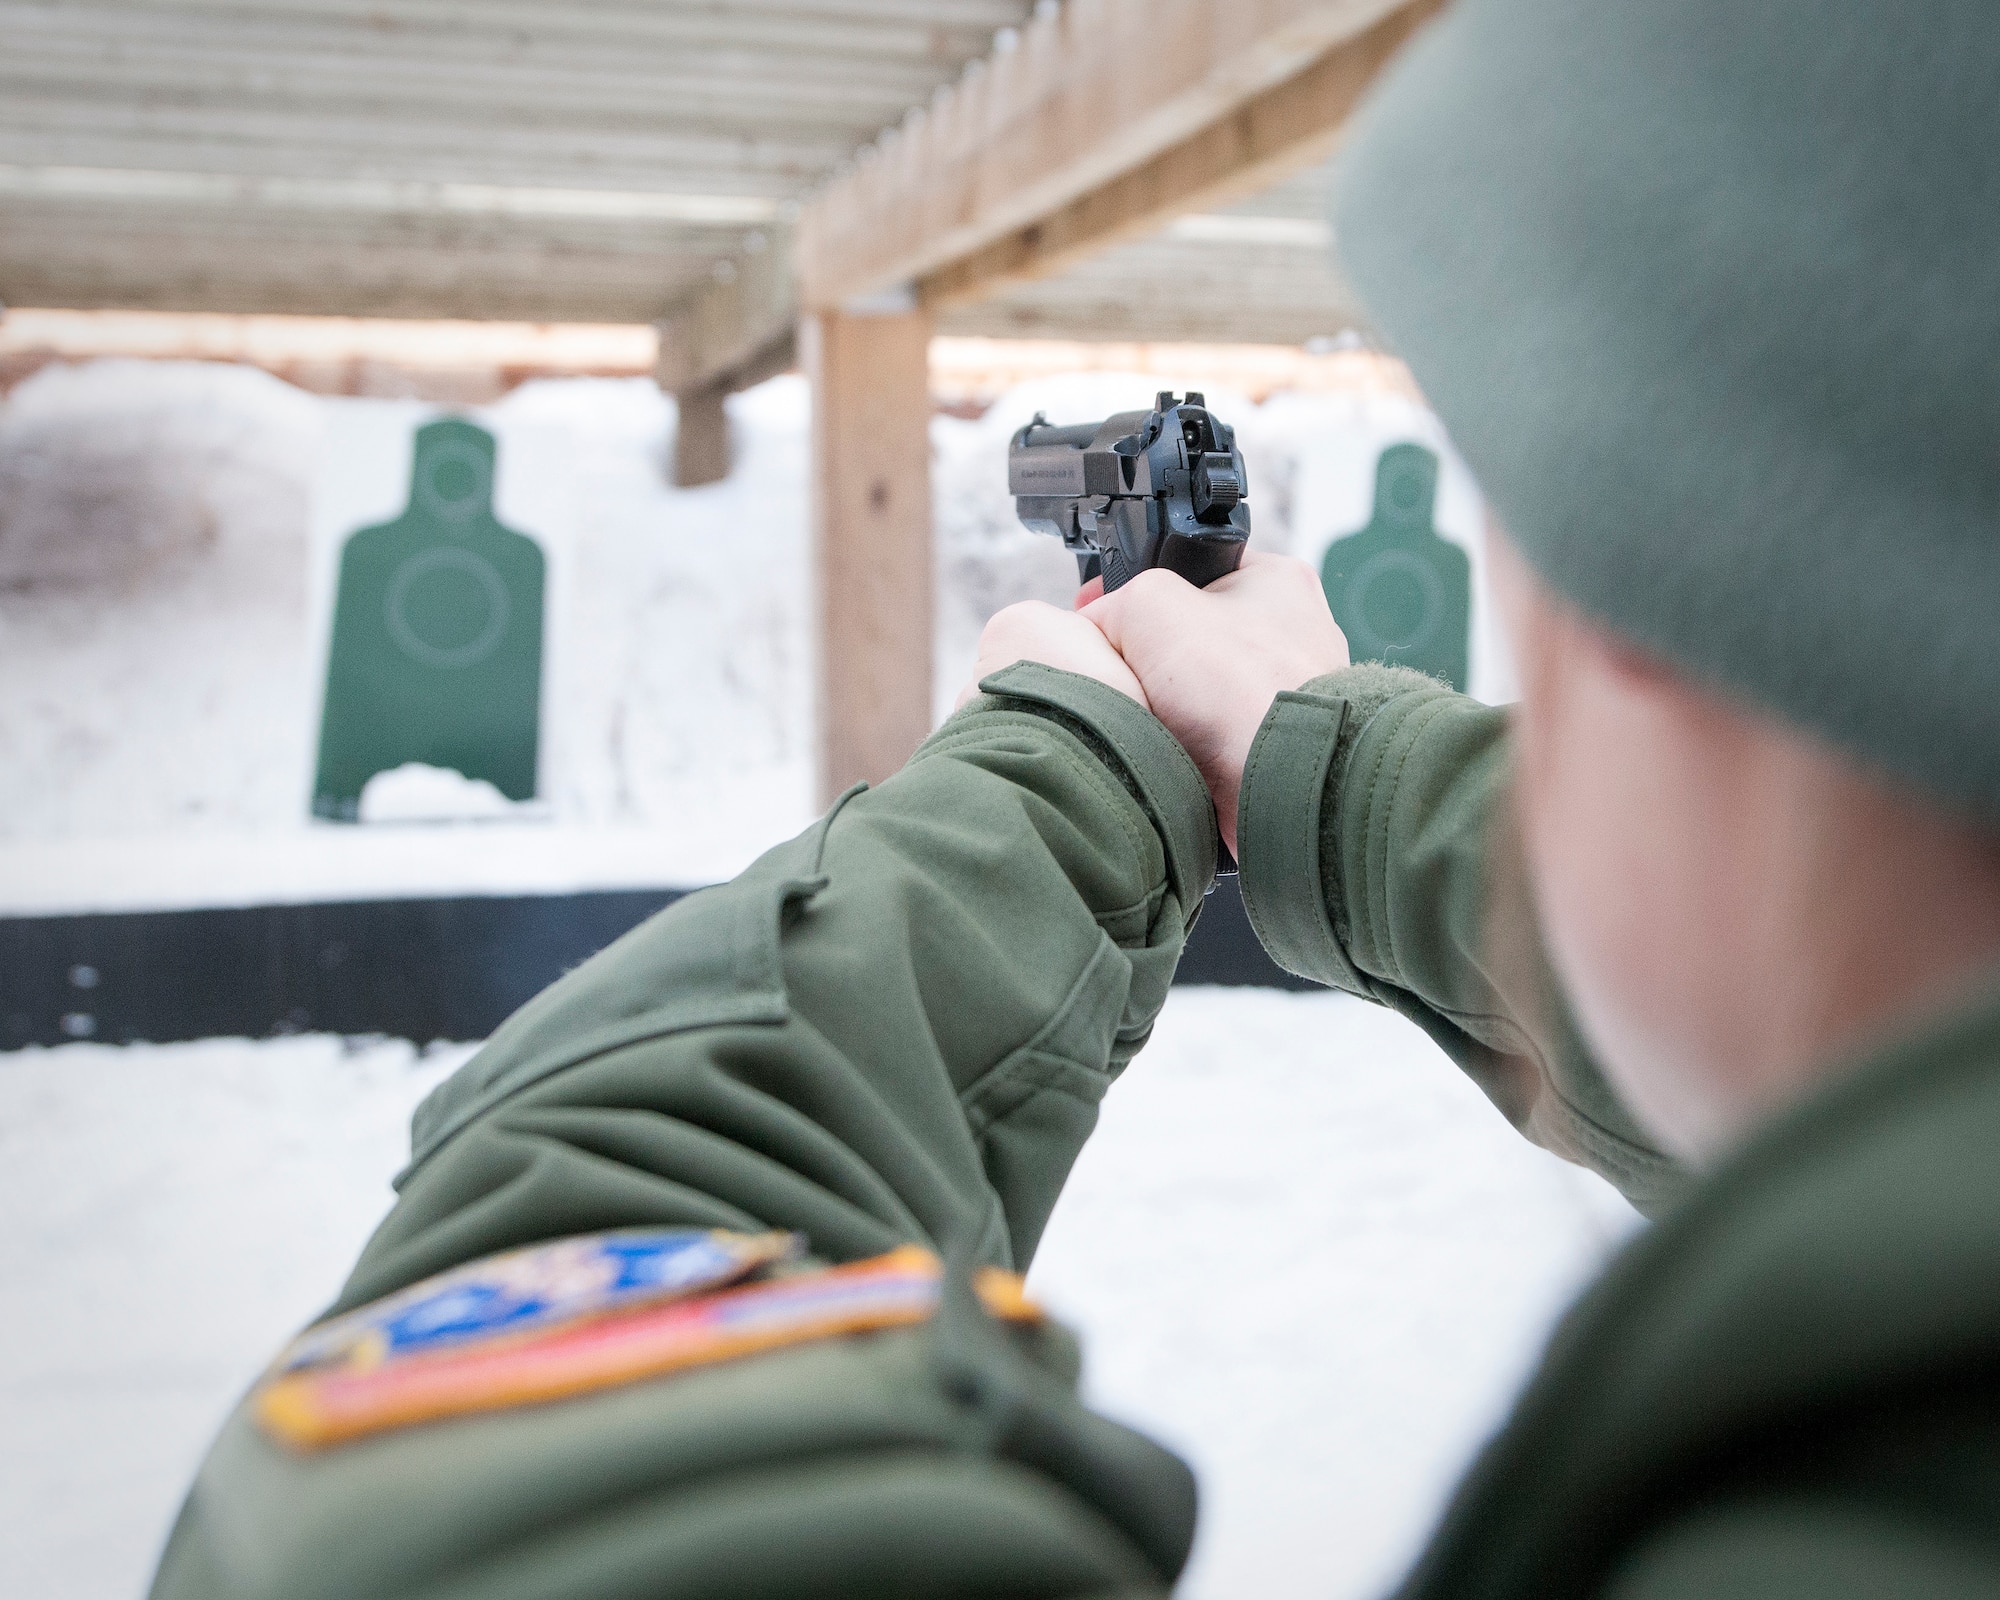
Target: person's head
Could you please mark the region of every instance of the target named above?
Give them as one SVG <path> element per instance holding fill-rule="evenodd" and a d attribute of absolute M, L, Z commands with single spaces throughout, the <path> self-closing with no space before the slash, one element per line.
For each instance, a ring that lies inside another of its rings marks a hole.
<path fill-rule="evenodd" d="M 1558 966 L 1588 1031 L 1641 1114 L 1684 1151 L 1712 1151 L 1840 1050 L 2000 957 L 2000 221 L 1992 152 L 2000 147 L 2000 11 L 1985 0 L 1936 0 L 1914 18 L 1892 0 L 1456 0 L 1394 66 L 1350 132 L 1336 189 L 1335 236 L 1357 291 L 1451 429 L 1513 541 L 1498 563 L 1524 673 L 1521 789 L 1534 877 Z"/>
<path fill-rule="evenodd" d="M 1630 1107 L 1670 1149 L 1697 1160 L 1715 1155 L 1763 1115 L 1792 1101 L 1824 1071 L 1920 1009 L 1949 999 L 2000 960 L 2000 831 L 1969 822 L 1919 793 L 1867 770 L 1848 754 L 1689 678 L 1584 617 L 1541 582 L 1497 530 L 1492 542 L 1496 598 L 1521 671 L 1522 696 L 1517 713 L 1516 803 L 1540 916 L 1555 964 L 1583 1027 Z"/>

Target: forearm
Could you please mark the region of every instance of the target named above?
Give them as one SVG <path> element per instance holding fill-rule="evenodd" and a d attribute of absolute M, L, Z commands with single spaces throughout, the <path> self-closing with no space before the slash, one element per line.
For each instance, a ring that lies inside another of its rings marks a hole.
<path fill-rule="evenodd" d="M 534 1002 L 420 1112 L 401 1200 L 360 1262 L 343 1304 L 369 1299 L 452 1262 L 548 1234 L 549 1195 L 562 1193 L 562 1232 L 645 1222 L 784 1227 L 805 1233 L 818 1254 L 842 1260 L 911 1240 L 940 1245 L 973 1226 L 984 1260 L 1023 1268 L 1108 1081 L 1144 1039 L 1172 976 L 1202 861 L 1184 862 L 1179 893 L 1160 833 L 1111 767 L 1046 718 L 991 702 L 963 713 L 882 788 L 851 798 L 811 832 L 769 854 L 736 882 L 684 900 Z"/>
<path fill-rule="evenodd" d="M 1288 969 L 1391 1006 L 1420 1024 L 1529 1138 L 1612 1179 L 1642 1210 L 1665 1205 L 1682 1182 L 1677 1168 L 1648 1142 L 1613 1094 L 1578 1036 L 1547 963 L 1509 816 L 1507 716 L 1407 671 L 1363 664 L 1315 681 L 1273 705 L 1246 766 L 1239 834 L 1246 908 L 1268 950 Z"/>

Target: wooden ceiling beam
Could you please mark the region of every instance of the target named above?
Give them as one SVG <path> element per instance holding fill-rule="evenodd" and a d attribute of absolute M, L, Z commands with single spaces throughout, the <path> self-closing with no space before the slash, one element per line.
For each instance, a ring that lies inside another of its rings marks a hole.
<path fill-rule="evenodd" d="M 1003 275 L 1021 273 L 1046 245 L 1053 259 L 1069 260 L 1241 185 L 1269 180 L 1323 152 L 1373 70 L 1438 6 L 1438 0 L 1187 0 L 1167 8 L 1146 0 L 1070 0 L 1059 11 L 1034 18 L 1011 49 L 883 137 L 807 203 L 797 232 L 802 302 L 814 310 L 934 281 L 947 298 L 976 292 L 978 262 Z"/>
<path fill-rule="evenodd" d="M 921 276 L 918 295 L 937 311 L 983 298 L 1008 285 L 1059 274 L 1111 247 L 1150 235 L 1181 215 L 1242 199 L 1326 159 L 1359 98 L 1389 58 L 1442 6 L 1443 0 L 1416 0 L 1331 50 L 1303 71 L 1255 96 L 1113 180 Z"/>
<path fill-rule="evenodd" d="M 678 300 L 660 321 L 658 380 L 663 388 L 683 397 L 710 389 L 730 391 L 749 386 L 792 364 L 796 303 L 792 284 L 789 239 L 779 232 L 757 249 L 734 258 L 725 277 L 710 279 Z"/>
<path fill-rule="evenodd" d="M 912 117 L 806 203 L 796 228 L 792 280 L 772 271 L 775 255 L 758 266 L 754 294 L 741 283 L 706 284 L 682 300 L 663 327 L 663 383 L 680 393 L 724 381 L 753 352 L 771 350 L 799 314 L 899 302 L 947 314 L 1017 284 L 1063 272 L 1113 247 L 1155 232 L 1180 214 L 1242 199 L 1325 157 L 1369 81 L 1445 0 L 1185 0 L 1166 11 L 1146 0 L 1071 0 L 1059 12 L 1036 17 L 1011 50 Z M 1143 39 L 1144 73 L 1112 72 L 1103 63 L 1131 56 Z M 1328 273 L 1325 300 L 1335 309 L 1341 291 Z"/>

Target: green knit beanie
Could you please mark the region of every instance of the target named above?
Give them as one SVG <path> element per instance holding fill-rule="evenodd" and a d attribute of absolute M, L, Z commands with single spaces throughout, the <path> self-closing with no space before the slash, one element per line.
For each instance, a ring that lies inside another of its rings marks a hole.
<path fill-rule="evenodd" d="M 1629 640 L 1961 807 L 2000 820 L 2000 5 L 1991 0 L 1460 0 L 1393 68 L 1362 113 L 1341 166 L 1334 210 L 1341 257 L 1370 311 L 1410 363 L 1513 538 L 1547 583 Z"/>

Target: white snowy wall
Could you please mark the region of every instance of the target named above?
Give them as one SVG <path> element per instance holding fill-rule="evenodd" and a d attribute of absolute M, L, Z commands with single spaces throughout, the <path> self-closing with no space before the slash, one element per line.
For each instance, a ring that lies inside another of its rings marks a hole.
<path fill-rule="evenodd" d="M 47 367 L 0 405 L 0 770 L 0 838 L 17 840 L 258 826 L 293 809 L 310 674 L 300 641 L 306 622 L 308 496 L 325 408 L 307 395 L 249 368 L 104 360 L 77 368 Z"/>
<path fill-rule="evenodd" d="M 525 888 L 700 880 L 725 875 L 810 818 L 812 698 L 804 382 L 785 376 L 731 400 L 736 468 L 725 482 L 685 492 L 666 483 L 674 405 L 645 379 L 530 383 L 475 416 L 499 438 L 498 513 L 541 539 L 550 558 L 541 805 L 505 826 L 506 848 L 438 842 L 424 852 L 307 819 L 324 659 L 339 543 L 355 528 L 394 516 L 405 503 L 411 432 L 437 410 L 414 401 L 310 398 L 248 368 L 106 361 L 44 370 L 0 405 L 0 908 L 97 907 L 453 887 Z M 1068 599 L 1075 568 L 1060 548 L 1020 528 L 1004 485 L 1006 438 L 1038 409 L 1068 421 L 1148 404 L 1159 378 L 1087 373 L 1021 385 L 974 422 L 942 415 L 933 423 L 940 718 L 971 668 L 984 618 L 1015 598 Z M 1433 417 L 1393 395 L 1209 397 L 1237 425 L 1250 465 L 1256 543 L 1316 560 L 1327 542 L 1367 521 L 1375 457 L 1385 444 L 1413 437 L 1444 454 L 1439 522 L 1480 556 L 1478 495 Z M 1473 689 L 1501 699 L 1510 682 L 1479 629 Z"/>

